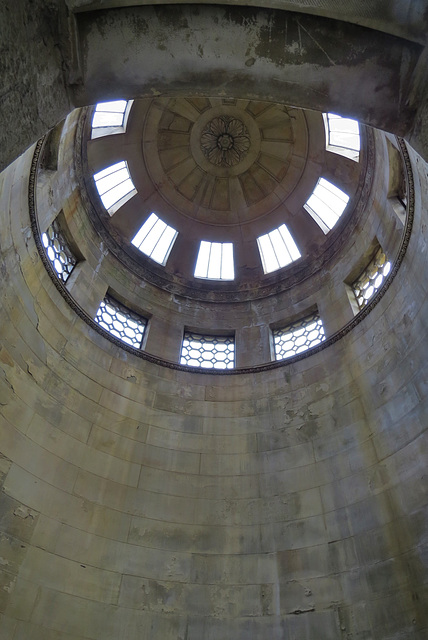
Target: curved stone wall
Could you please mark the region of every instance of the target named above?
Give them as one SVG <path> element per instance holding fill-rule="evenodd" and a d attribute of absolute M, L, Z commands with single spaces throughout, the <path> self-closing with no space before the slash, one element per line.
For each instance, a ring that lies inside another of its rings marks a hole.
<path fill-rule="evenodd" d="M 39 159 L 33 166 L 35 177 L 35 207 L 40 231 L 44 232 L 61 209 L 64 227 L 82 257 L 65 287 L 91 320 L 94 316 L 106 291 L 149 320 L 144 346 L 144 352 L 178 364 L 184 329 L 205 333 L 230 332 L 236 336 L 236 367 L 242 368 L 271 363 L 271 327 L 283 327 L 317 308 L 320 314 L 327 338 L 333 336 L 354 319 L 354 310 L 349 299 L 349 282 L 353 281 L 368 263 L 375 244 L 379 242 L 392 264 L 396 260 L 403 238 L 404 226 L 393 207 L 397 187 L 406 172 L 396 139 L 379 131 L 369 132 L 370 145 L 361 152 L 364 169 L 359 177 L 358 192 L 347 215 L 327 237 L 326 248 L 315 257 L 310 253 L 296 263 L 269 276 L 262 276 L 260 267 L 245 290 L 229 283 L 193 279 L 186 288 L 165 269 L 135 250 L 136 258 L 122 250 L 123 239 L 110 236 L 110 216 L 104 211 L 95 188 L 92 176 L 82 172 L 78 143 L 76 153 L 74 143 L 80 132 L 81 118 L 77 109 L 67 119 L 56 135 L 49 135 L 42 146 Z M 308 217 L 302 206 L 304 196 L 293 212 L 297 218 Z M 111 218 L 113 225 L 116 216 L 126 217 L 129 212 L 126 205 Z M 144 184 L 141 197 L 135 196 L 134 209 L 140 208 L 144 197 Z M 116 135 L 112 137 L 117 147 L 126 144 Z M 187 226 L 181 226 L 179 236 L 187 237 Z M 322 175 L 330 177 L 328 161 Z M 51 157 L 59 158 L 50 164 L 55 170 L 47 168 Z M 340 175 L 340 157 L 334 163 Z M 105 146 L 112 146 L 111 137 Z M 190 290 L 188 298 L 182 293 Z"/>
<path fill-rule="evenodd" d="M 13 640 L 100 640 L 138 637 L 188 640 L 249 637 L 395 640 L 426 637 L 427 448 L 426 427 L 427 396 L 426 325 L 428 316 L 427 285 L 426 164 L 412 152 L 416 186 L 415 228 L 400 271 L 380 303 L 352 332 L 319 354 L 269 372 L 222 377 L 173 371 L 141 360 L 110 343 L 78 318 L 58 293 L 39 258 L 31 232 L 28 211 L 28 182 L 33 148 L 1 174 L 2 327 L 1 372 L 1 497 L 2 637 Z"/>

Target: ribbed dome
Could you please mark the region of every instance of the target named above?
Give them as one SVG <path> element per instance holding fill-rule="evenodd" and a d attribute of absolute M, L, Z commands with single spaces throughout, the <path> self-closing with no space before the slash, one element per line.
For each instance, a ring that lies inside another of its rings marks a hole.
<path fill-rule="evenodd" d="M 187 296 L 222 296 L 231 291 L 242 300 L 267 295 L 272 285 L 282 288 L 291 286 L 326 263 L 354 229 L 364 208 L 370 181 L 368 176 L 370 137 L 361 126 L 362 150 L 359 163 L 327 150 L 325 125 L 322 114 L 277 104 L 259 101 L 190 97 L 134 100 L 123 135 L 90 139 L 90 110 L 82 127 L 83 179 L 89 190 L 95 214 L 94 225 L 100 218 L 104 227 L 104 238 L 114 252 L 130 265 L 129 258 L 148 280 L 156 277 L 156 284 L 170 287 Z M 137 193 L 111 216 L 106 213 L 93 186 L 92 175 L 119 161 L 126 161 Z M 179 234 L 165 265 L 161 267 L 131 246 L 131 240 L 152 212 Z M 304 208 L 320 178 L 327 179 L 349 197 L 349 203 L 334 229 L 326 233 Z M 233 282 L 206 281 L 193 277 L 200 241 L 233 244 L 235 275 Z M 296 262 L 271 274 L 264 274 L 256 239 L 283 225 L 287 227 L 302 257 Z"/>

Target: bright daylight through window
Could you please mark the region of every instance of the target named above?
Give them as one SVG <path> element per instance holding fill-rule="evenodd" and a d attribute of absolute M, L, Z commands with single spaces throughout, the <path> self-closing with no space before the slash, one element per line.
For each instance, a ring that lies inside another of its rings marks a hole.
<path fill-rule="evenodd" d="M 103 204 L 111 216 L 131 197 L 136 193 L 136 191 L 130 175 L 126 161 L 121 161 L 95 174 L 94 178 L 97 190 Z"/>
<path fill-rule="evenodd" d="M 125 110 L 128 102 L 124 100 L 119 100 L 117 101 L 106 102 L 97 104 L 92 121 L 92 127 L 95 128 L 99 127 L 122 126 L 124 117 Z"/>
<path fill-rule="evenodd" d="M 101 303 L 94 320 L 104 329 L 117 338 L 135 348 L 140 348 L 146 326 L 148 321 L 114 299 L 110 296 L 106 296 Z"/>
<path fill-rule="evenodd" d="M 206 368 L 223 369 L 232 369 L 235 365 L 235 345 L 233 336 L 218 336 L 202 335 L 189 332 L 185 332 L 182 345 L 180 363 L 184 365 Z"/>
<path fill-rule="evenodd" d="M 284 327 L 273 331 L 273 336 L 275 355 L 276 360 L 288 358 L 312 348 L 325 340 L 324 328 L 319 314 L 316 312 Z"/>
<path fill-rule="evenodd" d="M 373 258 L 368 265 L 352 285 L 353 290 L 358 304 L 359 309 L 362 309 L 379 289 L 390 271 L 391 265 L 382 249 L 378 247 Z"/>
<path fill-rule="evenodd" d="M 42 243 L 45 248 L 47 256 L 52 264 L 55 271 L 60 279 L 64 282 L 66 282 L 77 262 L 76 258 L 69 247 L 62 233 L 57 220 L 54 220 L 45 232 L 41 235 Z"/>
<path fill-rule="evenodd" d="M 97 103 L 92 120 L 92 128 L 91 137 L 92 139 L 123 132 L 125 131 L 126 123 L 133 101 L 119 100 L 114 101 Z"/>
<path fill-rule="evenodd" d="M 233 243 L 218 243 L 201 241 L 198 256 L 194 273 L 195 277 L 202 278 L 222 280 L 234 280 Z"/>
<path fill-rule="evenodd" d="M 164 222 L 153 212 L 140 229 L 132 240 L 132 244 L 138 248 L 142 252 L 149 257 L 160 264 L 165 265 L 175 240 L 178 234 L 176 230 L 169 226 Z"/>
<path fill-rule="evenodd" d="M 349 200 L 349 196 L 325 179 L 321 177 L 318 181 L 312 194 L 308 200 L 304 205 L 305 209 L 317 223 L 325 234 L 332 229 L 344 211 Z"/>
<path fill-rule="evenodd" d="M 274 271 L 287 265 L 301 257 L 299 250 L 285 224 L 278 228 L 258 238 L 257 239 L 258 246 L 263 266 L 264 273 L 269 273 Z"/>
<path fill-rule="evenodd" d="M 359 125 L 358 121 L 352 119 L 346 118 L 330 113 L 323 113 L 326 135 L 326 149 L 358 162 L 359 161 L 360 141 Z"/>

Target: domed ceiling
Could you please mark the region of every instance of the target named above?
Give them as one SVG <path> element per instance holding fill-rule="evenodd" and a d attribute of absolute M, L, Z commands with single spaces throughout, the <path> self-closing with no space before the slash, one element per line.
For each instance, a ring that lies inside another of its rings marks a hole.
<path fill-rule="evenodd" d="M 220 100 L 194 100 L 176 99 L 161 105 L 154 102 L 148 112 L 142 143 L 144 159 L 152 181 L 161 187 L 162 196 L 169 204 L 186 217 L 204 224 L 226 227 L 243 225 L 266 216 L 276 209 L 291 193 L 301 177 L 308 151 L 308 130 L 302 110 L 294 110 L 291 117 L 287 107 L 262 103 L 237 101 L 224 103 Z M 154 137 L 150 135 L 150 131 L 157 131 Z"/>
<path fill-rule="evenodd" d="M 122 135 L 109 135 L 90 140 L 91 110 L 82 119 L 81 151 L 83 160 L 81 176 L 86 183 L 92 204 L 90 213 L 98 227 L 101 219 L 102 234 L 110 249 L 132 270 L 157 285 L 190 297 L 249 299 L 266 295 L 288 287 L 325 265 L 342 244 L 341 238 L 352 232 L 364 211 L 364 202 L 369 189 L 370 134 L 361 126 L 362 150 L 359 163 L 328 151 L 322 114 L 277 104 L 257 101 L 191 97 L 134 100 Z M 110 216 L 103 207 L 90 176 L 119 161 L 126 161 L 136 194 Z M 304 208 L 320 178 L 328 180 L 349 196 L 349 202 L 342 217 L 331 231 L 324 232 Z M 131 241 L 152 212 L 179 233 L 165 265 L 159 265 L 132 246 Z M 265 275 L 256 239 L 284 224 L 288 227 L 302 257 L 285 268 Z M 235 279 L 227 282 L 193 277 L 201 240 L 218 243 L 233 243 Z"/>

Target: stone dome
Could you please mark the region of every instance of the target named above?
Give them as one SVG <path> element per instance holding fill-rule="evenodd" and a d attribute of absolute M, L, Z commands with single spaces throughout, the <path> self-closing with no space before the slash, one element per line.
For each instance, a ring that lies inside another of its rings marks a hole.
<path fill-rule="evenodd" d="M 124 135 L 91 138 L 91 111 L 86 114 L 86 123 L 81 125 L 82 184 L 90 193 L 97 225 L 100 219 L 106 231 L 104 239 L 113 249 L 141 263 L 145 278 L 168 281 L 170 289 L 189 297 L 215 298 L 248 299 L 269 295 L 272 290 L 291 286 L 325 263 L 353 231 L 366 206 L 373 170 L 373 137 L 361 126 L 362 149 L 359 162 L 328 151 L 323 114 L 266 102 L 211 98 L 158 98 L 133 101 Z M 106 213 L 93 187 L 92 175 L 119 160 L 126 160 L 137 194 L 112 216 Z M 344 216 L 330 233 L 326 234 L 303 207 L 321 176 L 329 178 L 351 198 Z M 162 270 L 133 247 L 130 241 L 152 211 L 179 233 L 178 237 Z M 235 270 L 233 282 L 204 281 L 193 277 L 200 240 L 233 243 Z M 286 224 L 300 251 L 301 260 L 273 274 L 264 274 L 256 239 L 281 225 Z M 232 138 L 240 141 L 241 150 L 234 150 Z"/>

